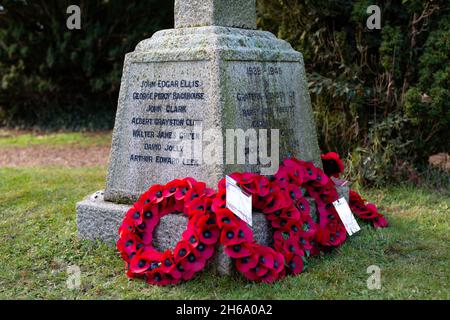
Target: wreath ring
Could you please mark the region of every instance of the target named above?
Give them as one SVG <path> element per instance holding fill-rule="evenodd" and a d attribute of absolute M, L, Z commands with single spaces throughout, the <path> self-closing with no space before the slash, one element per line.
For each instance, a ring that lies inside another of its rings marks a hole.
<path fill-rule="evenodd" d="M 127 213 L 119 229 L 119 239 L 116 245 L 123 259 L 126 263 L 127 276 L 131 278 L 144 278 L 149 284 L 160 285 L 169 285 L 192 279 L 196 273 L 204 269 L 207 261 L 213 256 L 216 244 L 219 238 L 219 231 L 212 207 L 215 191 L 206 187 L 205 183 L 197 181 L 191 178 L 173 180 L 165 185 L 155 185 L 145 192 Z M 152 244 L 154 231 L 161 218 L 169 213 L 182 213 L 188 217 L 187 229 L 183 233 L 182 238 L 176 245 L 174 249 L 163 252 L 158 251 Z"/>
<path fill-rule="evenodd" d="M 258 244 L 254 241 L 251 228 L 242 220 L 236 217 L 226 206 L 226 190 L 225 179 L 221 180 L 218 185 L 218 192 L 212 206 L 217 218 L 217 223 L 221 230 L 220 243 L 225 246 L 224 252 L 234 260 L 236 268 L 246 279 L 257 282 L 271 283 L 283 277 L 287 274 L 298 274 L 304 271 L 305 265 L 305 259 L 312 247 L 312 240 L 315 234 L 315 224 L 310 215 L 309 202 L 303 197 L 299 188 L 293 189 L 282 187 L 276 178 L 271 179 L 254 173 L 234 173 L 230 175 L 242 189 L 252 195 L 253 208 L 265 214 L 274 231 L 274 240 L 273 247 L 265 246 Z"/>

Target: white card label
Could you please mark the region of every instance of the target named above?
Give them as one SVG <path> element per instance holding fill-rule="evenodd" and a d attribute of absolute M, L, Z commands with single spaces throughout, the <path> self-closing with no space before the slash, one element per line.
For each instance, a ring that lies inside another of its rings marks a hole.
<path fill-rule="evenodd" d="M 347 231 L 347 232 L 350 236 L 359 231 L 361 230 L 345 198 L 340 198 L 340 199 L 334 202 L 333 203 L 334 206 L 339 215 L 339 216 Z"/>
<path fill-rule="evenodd" d="M 227 208 L 233 212 L 237 216 L 244 221 L 249 225 L 252 226 L 252 196 L 245 194 L 237 184 L 235 180 L 228 176 L 226 176 L 226 204 Z"/>

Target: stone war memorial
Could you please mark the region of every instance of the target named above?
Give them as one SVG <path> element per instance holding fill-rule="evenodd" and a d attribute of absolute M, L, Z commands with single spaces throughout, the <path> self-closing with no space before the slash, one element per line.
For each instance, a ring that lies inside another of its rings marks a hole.
<path fill-rule="evenodd" d="M 256 0 L 175 0 L 175 28 L 157 32 L 150 38 L 139 43 L 134 52 L 126 54 L 124 66 L 105 191 L 97 192 L 77 204 L 77 218 L 79 237 L 113 243 L 118 237 L 118 228 L 124 216 L 134 201 L 153 184 L 165 184 L 174 179 L 188 177 L 203 181 L 212 188 L 229 173 L 247 171 L 264 174 L 271 165 L 276 172 L 280 159 L 293 156 L 320 166 L 321 161 L 302 54 L 293 50 L 290 44 L 265 31 L 256 30 Z M 176 245 L 186 227 L 187 219 L 180 214 L 170 214 L 161 219 L 154 236 L 154 246 L 163 251 Z M 271 244 L 272 234 L 263 213 L 253 212 L 253 229 L 255 240 L 263 244 Z M 219 248 L 214 265 L 221 274 L 229 274 L 232 269 L 230 260 Z M 235 160 L 241 151 L 251 159 L 251 154 L 259 154 L 258 159 L 244 163 Z M 236 141 L 243 133 L 245 148 Z M 262 137 L 269 142 L 261 146 Z M 263 157 L 261 149 L 268 149 Z"/>

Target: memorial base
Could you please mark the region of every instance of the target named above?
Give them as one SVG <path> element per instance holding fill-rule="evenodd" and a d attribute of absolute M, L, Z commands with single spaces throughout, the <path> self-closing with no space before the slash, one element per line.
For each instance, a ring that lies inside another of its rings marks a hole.
<path fill-rule="evenodd" d="M 112 245 L 118 240 L 118 229 L 126 213 L 132 207 L 129 205 L 117 204 L 110 202 L 104 200 L 103 191 L 98 191 L 77 204 L 76 208 L 77 212 L 77 218 L 78 234 L 80 238 L 95 241 L 99 240 Z M 161 218 L 159 224 L 155 230 L 153 246 L 160 251 L 164 251 L 168 249 L 173 249 L 182 236 L 187 226 L 187 220 L 183 215 L 177 214 L 170 214 Z M 269 224 L 263 213 L 253 212 L 253 232 L 255 241 L 260 244 L 270 246 L 273 239 L 273 233 Z M 224 252 L 222 246 L 218 245 L 215 256 L 212 260 L 209 268 L 221 275 L 230 275 L 233 271 L 233 265 L 231 260 Z M 347 187 L 337 187 L 339 194 L 348 200 L 349 191 Z M 316 212 L 314 201 L 310 200 L 311 212 L 314 218 Z"/>

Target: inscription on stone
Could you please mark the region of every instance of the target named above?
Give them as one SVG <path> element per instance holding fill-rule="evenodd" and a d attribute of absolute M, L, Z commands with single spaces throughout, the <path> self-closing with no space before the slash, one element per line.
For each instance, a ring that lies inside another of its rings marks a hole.
<path fill-rule="evenodd" d="M 228 91 L 228 98 L 235 115 L 236 127 L 246 129 L 250 128 L 275 129 L 280 129 L 280 155 L 284 157 L 298 153 L 299 142 L 296 138 L 295 130 L 296 122 L 292 120 L 299 116 L 297 112 L 301 107 L 301 100 L 298 94 L 301 90 L 297 76 L 300 71 L 299 63 L 283 62 L 255 62 L 229 61 L 227 65 L 227 75 L 233 82 Z"/>
<path fill-rule="evenodd" d="M 119 162 L 126 163 L 128 169 L 115 172 L 113 180 L 115 189 L 127 188 L 126 184 L 131 172 L 135 172 L 139 174 L 138 180 L 143 182 L 162 171 L 166 172 L 168 179 L 172 179 L 193 174 L 193 170 L 200 170 L 201 158 L 201 153 L 192 146 L 201 145 L 202 133 L 204 122 L 204 114 L 209 107 L 209 96 L 207 91 L 209 87 L 209 74 L 207 68 L 207 61 L 176 62 L 154 63 L 131 62 L 129 69 L 130 77 L 128 81 L 125 101 L 123 126 L 120 138 L 121 149 Z M 174 166 L 185 168 L 185 172 L 172 169 Z M 143 186 L 149 183 L 138 183 Z M 172 171 L 174 176 L 169 176 Z M 199 140 L 199 144 L 193 143 Z"/>
<path fill-rule="evenodd" d="M 191 150 L 186 150 L 179 141 L 186 140 L 201 140 L 201 131 L 195 131 L 202 126 L 202 120 L 197 118 L 200 110 L 207 107 L 207 97 L 205 93 L 205 82 L 197 70 L 193 70 L 192 65 L 188 68 L 180 68 L 179 62 L 172 70 L 166 67 L 163 73 L 154 71 L 155 66 L 139 63 L 133 63 L 130 69 L 140 69 L 134 73 L 138 75 L 130 81 L 128 94 L 126 103 L 128 103 L 130 112 L 130 127 L 129 140 L 130 149 L 129 158 L 130 162 L 140 162 L 167 165 L 178 165 L 197 166 L 199 159 L 193 159 Z M 141 151 L 136 154 L 136 150 Z"/>

